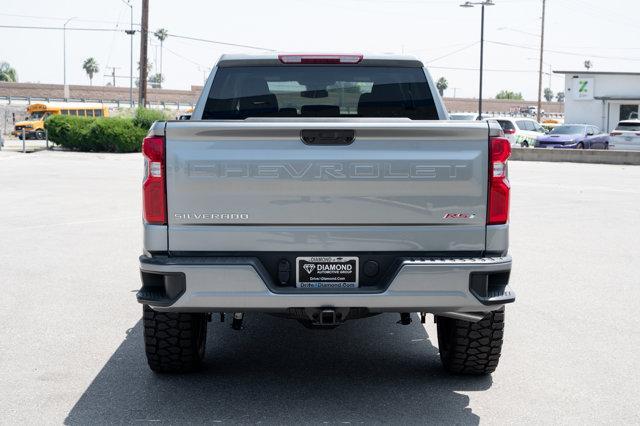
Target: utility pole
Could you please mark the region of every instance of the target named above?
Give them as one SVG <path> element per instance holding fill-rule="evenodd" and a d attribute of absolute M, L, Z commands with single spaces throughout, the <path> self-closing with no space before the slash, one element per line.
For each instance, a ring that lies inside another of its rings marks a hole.
<path fill-rule="evenodd" d="M 147 55 L 148 33 L 149 0 L 142 0 L 141 31 L 141 38 L 140 57 L 139 66 L 140 70 L 139 75 L 139 98 L 138 96 L 139 107 L 145 107 L 147 103 L 147 78 L 148 60 Z"/>
<path fill-rule="evenodd" d="M 542 103 L 542 92 L 543 64 L 544 42 L 545 18 L 546 0 L 542 0 L 542 19 L 541 26 L 540 45 L 539 78 L 538 91 L 537 114 L 537 119 L 540 123 L 542 116 L 542 111 L 541 113 Z"/>
<path fill-rule="evenodd" d="M 110 74 L 106 74 L 103 76 L 108 77 L 112 77 L 112 82 L 114 88 L 116 85 L 116 75 L 115 71 L 116 69 L 120 69 L 120 67 L 105 67 L 108 69 L 112 69 L 112 73 Z"/>

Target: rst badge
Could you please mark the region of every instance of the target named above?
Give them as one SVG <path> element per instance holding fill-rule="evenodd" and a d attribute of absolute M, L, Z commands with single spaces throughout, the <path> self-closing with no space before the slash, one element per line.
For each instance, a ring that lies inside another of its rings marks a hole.
<path fill-rule="evenodd" d="M 472 219 L 476 217 L 475 213 L 454 212 L 448 212 L 443 215 L 443 219 Z"/>

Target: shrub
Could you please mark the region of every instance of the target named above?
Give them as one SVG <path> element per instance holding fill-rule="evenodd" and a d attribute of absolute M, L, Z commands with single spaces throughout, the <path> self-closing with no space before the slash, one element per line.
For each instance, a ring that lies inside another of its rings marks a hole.
<path fill-rule="evenodd" d="M 134 125 L 134 120 L 126 118 L 89 118 L 58 115 L 53 115 L 46 120 L 45 126 L 48 131 L 50 140 L 59 145 L 69 149 L 90 152 L 133 152 L 140 151 L 142 141 L 147 132 L 148 128 L 142 128 Z"/>
<path fill-rule="evenodd" d="M 133 125 L 132 120 L 123 118 L 103 118 L 99 119 L 95 119 L 88 132 L 88 138 L 91 142 L 91 151 L 118 152 L 140 152 L 142 141 L 147 133 L 148 129 L 137 127 Z"/>
<path fill-rule="evenodd" d="M 155 121 L 164 121 L 168 119 L 168 117 L 165 112 L 161 110 L 157 110 L 142 108 L 138 108 L 135 112 L 133 120 L 133 124 L 138 127 L 148 130 Z"/>
<path fill-rule="evenodd" d="M 78 117 L 55 115 L 49 117 L 44 124 L 48 132 L 49 139 L 53 142 L 64 147 L 77 150 L 82 150 L 83 141 L 86 139 L 88 130 L 87 122 L 92 119 Z"/>

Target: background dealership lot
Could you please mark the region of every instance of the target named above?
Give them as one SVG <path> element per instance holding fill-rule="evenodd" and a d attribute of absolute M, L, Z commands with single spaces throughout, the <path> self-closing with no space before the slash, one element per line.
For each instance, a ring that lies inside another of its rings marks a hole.
<path fill-rule="evenodd" d="M 640 295 L 640 264 L 637 259 L 640 195 L 640 166 L 511 162 L 513 193 L 511 252 L 516 261 L 511 282 L 518 293 L 517 304 L 507 307 L 507 337 L 499 370 L 489 378 L 448 377 L 438 364 L 434 324 L 402 326 L 390 315 L 349 323 L 332 332 L 310 332 L 296 323 L 260 315 L 248 316 L 245 331 L 237 332 L 214 320 L 210 329 L 206 369 L 201 375 L 159 376 L 148 371 L 141 346 L 140 308 L 133 295 L 139 284 L 137 257 L 140 252 L 140 155 L 88 154 L 44 151 L 28 155 L 4 150 L 0 154 L 0 258 L 3 294 L 0 298 L 0 417 L 3 423 L 66 423 L 77 424 L 144 421 L 181 422 L 324 422 L 465 423 L 484 422 L 573 423 L 584 422 L 637 423 L 640 410 L 640 354 L 640 320 L 635 313 Z"/>

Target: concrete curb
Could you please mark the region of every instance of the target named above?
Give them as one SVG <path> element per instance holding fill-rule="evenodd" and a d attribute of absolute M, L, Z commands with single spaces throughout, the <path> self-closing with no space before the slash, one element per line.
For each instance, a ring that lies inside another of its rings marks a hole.
<path fill-rule="evenodd" d="M 513 148 L 510 160 L 521 161 L 560 162 L 584 163 L 603 164 L 634 165 L 640 165 L 640 151 L 591 150 L 561 149 L 542 149 L 520 148 Z"/>

